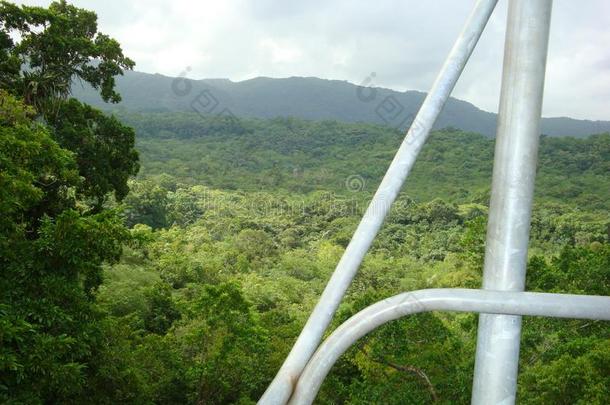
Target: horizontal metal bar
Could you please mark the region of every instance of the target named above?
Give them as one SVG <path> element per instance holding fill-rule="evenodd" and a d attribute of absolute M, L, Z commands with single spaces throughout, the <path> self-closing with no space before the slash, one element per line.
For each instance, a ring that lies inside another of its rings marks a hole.
<path fill-rule="evenodd" d="M 319 344 L 333 316 L 392 205 L 401 189 L 421 149 L 425 143 L 436 120 L 446 102 L 483 31 L 498 0 L 478 0 L 463 29 L 453 46 L 432 87 L 425 99 L 384 177 L 318 302 L 292 349 L 272 382 L 259 401 L 260 405 L 285 404 L 292 392 L 294 384 Z"/>
<path fill-rule="evenodd" d="M 311 404 L 315 398 L 322 382 L 338 358 L 361 337 L 387 322 L 412 314 L 439 310 L 448 311 L 514 315 L 547 316 L 551 317 L 610 320 L 610 297 L 581 295 L 463 289 L 426 289 L 400 294 L 371 305 L 350 318 L 332 333 L 320 346 L 300 376 L 289 404 L 294 405 Z"/>

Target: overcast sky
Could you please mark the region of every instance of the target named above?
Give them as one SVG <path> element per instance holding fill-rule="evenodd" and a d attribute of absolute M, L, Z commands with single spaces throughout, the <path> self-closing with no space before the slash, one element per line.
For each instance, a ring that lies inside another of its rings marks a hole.
<path fill-rule="evenodd" d="M 216 0 L 72 0 L 73 5 L 97 11 L 99 18 L 99 30 L 112 36 L 121 43 L 126 54 L 136 61 L 136 70 L 177 76 L 186 71 L 189 78 L 227 78 L 236 81 L 262 76 L 274 77 L 307 76 L 344 80 L 359 84 L 374 71 L 374 85 L 400 90 L 428 90 L 473 5 L 473 0 Z M 543 115 L 610 120 L 610 0 L 555 0 L 553 11 Z M 508 0 L 501 0 L 453 94 L 489 111 L 497 111 L 507 4 Z M 18 3 L 48 5 L 50 0 L 26 0 Z"/>

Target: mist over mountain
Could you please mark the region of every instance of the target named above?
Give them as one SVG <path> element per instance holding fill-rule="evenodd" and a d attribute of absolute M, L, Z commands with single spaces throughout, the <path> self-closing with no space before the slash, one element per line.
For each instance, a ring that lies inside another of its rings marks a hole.
<path fill-rule="evenodd" d="M 425 93 L 414 91 L 400 92 L 384 88 L 365 87 L 344 81 L 319 79 L 314 77 L 271 78 L 263 77 L 237 82 L 226 79 L 214 79 L 194 80 L 183 78 L 175 78 L 161 75 L 127 71 L 124 77 L 117 77 L 117 88 L 123 99 L 119 105 L 105 104 L 92 89 L 78 84 L 73 87 L 74 96 L 83 101 L 107 109 L 124 109 L 129 111 L 156 112 L 196 111 L 205 115 L 219 114 L 261 118 L 292 117 L 313 120 L 336 120 L 346 122 L 360 122 L 380 124 L 403 128 L 409 125 L 425 97 Z M 435 125 L 436 129 L 454 127 L 467 131 L 480 133 L 490 137 L 495 135 L 497 114 L 484 111 L 466 101 L 450 98 Z M 610 121 L 579 120 L 565 117 L 542 118 L 542 133 L 551 136 L 571 136 L 580 137 L 610 131 Z"/>

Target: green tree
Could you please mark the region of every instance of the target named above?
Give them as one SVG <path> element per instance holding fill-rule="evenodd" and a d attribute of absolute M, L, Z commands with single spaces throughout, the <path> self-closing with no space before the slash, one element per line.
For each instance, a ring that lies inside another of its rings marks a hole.
<path fill-rule="evenodd" d="M 194 390 L 192 394 L 192 402 L 214 404 L 235 403 L 241 400 L 256 400 L 262 393 L 272 370 L 264 366 L 269 356 L 268 333 L 260 324 L 248 301 L 243 296 L 239 287 L 231 283 L 223 283 L 216 286 L 205 286 L 198 297 L 191 305 L 188 322 L 177 329 L 181 337 L 180 342 L 183 346 L 190 383 Z"/>
<path fill-rule="evenodd" d="M 52 129 L 51 134 L 63 149 L 71 150 L 75 154 L 80 176 L 85 180 L 76 188 L 79 195 L 91 205 L 94 212 L 99 212 L 109 192 L 113 192 L 117 200 L 122 200 L 128 192 L 127 179 L 138 172 L 138 155 L 134 148 L 135 138 L 133 130 L 121 124 L 118 120 L 74 99 L 68 99 L 73 84 L 78 81 L 84 82 L 99 90 L 104 101 L 119 102 L 121 97 L 115 90 L 115 76 L 123 73 L 123 69 L 132 69 L 135 63 L 125 56 L 118 42 L 97 30 L 97 17 L 94 12 L 74 7 L 63 0 L 51 4 L 48 8 L 24 6 L 20 7 L 5 1 L 0 1 L 0 85 L 35 109 Z"/>
<path fill-rule="evenodd" d="M 62 147 L 75 153 L 80 175 L 84 180 L 78 190 L 81 197 L 91 199 L 94 210 L 99 211 L 108 194 L 113 192 L 116 199 L 120 201 L 126 196 L 129 191 L 127 180 L 138 172 L 138 152 L 134 149 L 135 135 L 133 129 L 122 124 L 118 120 L 74 99 L 61 102 L 57 113 L 48 117 L 48 124 L 54 128 L 54 137 Z"/>
<path fill-rule="evenodd" d="M 144 224 L 156 229 L 169 226 L 168 211 L 168 191 L 152 181 L 143 180 L 145 181 L 134 181 L 130 183 L 131 191 L 124 201 L 126 221 L 127 225 L 131 227 L 137 224 Z"/>
<path fill-rule="evenodd" d="M 134 64 L 123 56 L 117 42 L 97 32 L 95 13 L 75 8 L 63 1 L 51 4 L 48 9 L 0 3 L 0 82 L 4 90 L 0 91 L 0 203 L 4 214 L 0 222 L 0 368 L 0 400 L 18 403 L 54 403 L 75 402 L 94 395 L 97 403 L 110 403 L 138 397 L 139 386 L 127 363 L 115 362 L 112 368 L 105 368 L 102 363 L 113 356 L 114 348 L 108 345 L 110 329 L 95 301 L 95 294 L 102 281 L 102 264 L 116 262 L 129 235 L 117 211 L 101 208 L 106 195 L 113 191 L 118 201 L 127 193 L 127 178 L 137 171 L 137 155 L 134 151 L 134 132 L 117 121 L 73 100 L 67 100 L 72 79 L 82 79 L 98 89 L 105 100 L 118 101 L 113 77 Z M 114 381 L 114 389 L 108 389 L 107 381 Z"/>
<path fill-rule="evenodd" d="M 33 121 L 34 110 L 26 106 L 3 90 L 0 91 L 0 205 L 3 214 L 0 220 L 3 244 L 13 232 L 23 232 L 24 228 L 30 233 L 35 232 L 38 222 L 43 215 L 54 215 L 66 208 L 74 207 L 73 191 L 80 183 L 73 154 L 61 148 L 53 138 L 47 128 Z"/>
<path fill-rule="evenodd" d="M 33 105 L 39 112 L 52 113 L 57 102 L 65 99 L 70 93 L 73 80 L 82 80 L 98 90 L 105 101 L 120 102 L 120 96 L 115 90 L 115 76 L 123 73 L 123 69 L 132 69 L 135 63 L 123 55 L 122 49 L 117 41 L 104 34 L 97 31 L 97 15 L 93 12 L 75 7 L 63 0 L 53 3 L 47 8 L 15 5 L 5 1 L 0 2 L 0 86 L 23 98 L 27 104 Z"/>
<path fill-rule="evenodd" d="M 95 215 L 83 216 L 75 208 L 75 200 L 69 186 L 77 184 L 72 154 L 60 148 L 40 125 L 23 118 L 28 110 L 3 92 L 1 105 L 14 107 L 15 111 L 2 114 L 0 160 L 2 167 L 2 184 L 18 192 L 11 194 L 3 193 L 2 205 L 13 215 L 4 220 L 0 240 L 0 292 L 1 321 L 0 398 L 24 402 L 63 401 L 77 398 L 84 388 L 86 372 L 91 360 L 91 353 L 98 344 L 101 337 L 97 322 L 99 315 L 93 303 L 93 293 L 101 281 L 101 264 L 118 260 L 127 232 L 115 211 L 105 211 Z M 21 122 L 4 118 L 10 115 L 20 117 Z"/>
<path fill-rule="evenodd" d="M 148 331 L 162 335 L 166 333 L 174 321 L 180 318 L 180 313 L 176 308 L 171 295 L 171 289 L 167 284 L 159 283 L 145 291 L 146 308 L 143 315 L 144 325 Z"/>

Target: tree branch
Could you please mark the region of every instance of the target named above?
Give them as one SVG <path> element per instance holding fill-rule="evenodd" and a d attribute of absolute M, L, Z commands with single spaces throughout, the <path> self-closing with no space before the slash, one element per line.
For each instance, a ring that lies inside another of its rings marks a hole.
<path fill-rule="evenodd" d="M 438 395 L 434 387 L 426 373 L 421 369 L 417 367 L 410 365 L 402 365 L 391 362 L 384 358 L 373 358 L 364 348 L 360 348 L 361 352 L 367 357 L 371 360 L 378 363 L 399 371 L 407 372 L 413 374 L 417 376 L 425 382 L 434 403 L 439 401 Z"/>

